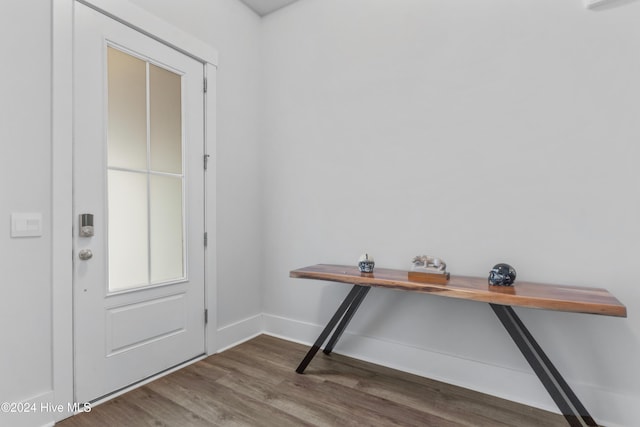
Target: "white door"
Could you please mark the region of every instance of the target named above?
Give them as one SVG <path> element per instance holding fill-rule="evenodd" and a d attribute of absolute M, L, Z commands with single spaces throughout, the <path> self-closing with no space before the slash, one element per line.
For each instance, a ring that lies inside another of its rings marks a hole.
<path fill-rule="evenodd" d="M 204 131 L 203 64 L 83 5 L 76 3 L 74 45 L 74 299 L 75 397 L 78 402 L 91 401 L 202 354 L 205 350 L 204 261 Z"/>

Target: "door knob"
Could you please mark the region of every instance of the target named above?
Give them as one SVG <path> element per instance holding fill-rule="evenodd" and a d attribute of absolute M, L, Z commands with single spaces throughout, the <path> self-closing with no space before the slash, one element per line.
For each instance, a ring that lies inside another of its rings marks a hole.
<path fill-rule="evenodd" d="M 81 260 L 85 261 L 91 259 L 93 255 L 91 250 L 89 249 L 83 249 L 79 251 L 78 255 Z"/>

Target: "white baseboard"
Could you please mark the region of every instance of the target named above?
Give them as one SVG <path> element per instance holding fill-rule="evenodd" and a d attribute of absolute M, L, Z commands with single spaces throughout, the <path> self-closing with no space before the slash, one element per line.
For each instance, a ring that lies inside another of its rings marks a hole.
<path fill-rule="evenodd" d="M 264 329 L 263 324 L 263 314 L 259 314 L 242 320 L 220 328 L 217 331 L 216 338 L 217 352 L 221 352 L 236 346 L 257 336 L 263 333 Z"/>
<path fill-rule="evenodd" d="M 549 411 L 559 413 L 557 407 L 533 372 L 525 372 L 436 352 L 376 337 L 353 335 L 346 330 L 335 350 L 337 353 L 473 390 Z M 591 414 L 599 423 L 612 427 L 626 427 L 635 417 L 632 411 L 640 400 L 638 397 L 618 394 L 586 384 L 574 382 L 570 385 Z M 264 333 L 310 346 L 321 333 L 323 326 L 308 323 L 269 314 L 263 314 Z M 320 351 L 316 357 L 324 357 Z"/>

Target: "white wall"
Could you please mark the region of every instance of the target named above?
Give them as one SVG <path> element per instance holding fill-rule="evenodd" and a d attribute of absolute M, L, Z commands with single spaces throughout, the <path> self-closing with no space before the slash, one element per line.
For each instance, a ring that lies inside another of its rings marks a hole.
<path fill-rule="evenodd" d="M 186 0 L 178 2 L 147 0 L 132 0 L 132 2 L 216 48 L 219 53 L 219 65 L 217 75 L 217 154 L 215 160 L 217 187 L 217 264 L 219 348 L 224 347 L 261 330 L 260 316 L 262 299 L 260 263 L 262 259 L 261 234 L 260 176 L 259 171 L 261 160 L 258 155 L 258 90 L 260 72 L 259 40 L 260 18 L 237 0 Z"/>
<path fill-rule="evenodd" d="M 35 0 L 27 2 L 8 2 L 2 5 L 0 15 L 0 50 L 3 64 L 0 68 L 0 168 L 2 175 L 0 182 L 0 290 L 0 323 L 2 327 L 0 358 L 0 402 L 19 402 L 50 395 L 52 390 L 51 289 L 51 236 L 50 95 L 51 56 L 50 51 L 50 0 Z M 43 233 L 41 237 L 10 238 L 10 218 L 12 212 L 39 212 L 43 218 Z M 42 423 L 42 414 L 32 414 L 22 419 L 0 412 L 0 425 L 20 426 L 24 422 Z"/>
<path fill-rule="evenodd" d="M 354 264 L 362 252 L 372 253 L 379 267 L 409 268 L 411 256 L 424 253 L 444 258 L 453 274 L 484 276 L 497 261 L 513 264 L 521 280 L 605 287 L 629 307 L 628 319 L 521 309 L 517 311 L 595 417 L 606 425 L 633 426 L 633 403 L 640 401 L 640 324 L 634 319 L 640 307 L 636 260 L 640 252 L 640 169 L 636 166 L 640 155 L 640 2 L 623 2 L 601 11 L 585 10 L 580 0 L 475 1 L 395 0 L 304 0 L 265 18 L 263 25 L 264 104 L 262 114 L 262 142 L 265 266 L 265 322 L 270 332 L 310 343 L 348 290 L 346 286 L 288 279 L 288 270 L 316 263 Z M 336 350 L 551 410 L 554 405 L 486 304 L 374 289 Z"/>

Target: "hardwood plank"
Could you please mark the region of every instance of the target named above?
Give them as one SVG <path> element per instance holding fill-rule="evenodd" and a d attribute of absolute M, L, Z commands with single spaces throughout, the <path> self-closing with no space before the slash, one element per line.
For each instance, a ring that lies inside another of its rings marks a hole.
<path fill-rule="evenodd" d="M 186 408 L 178 403 L 172 396 L 164 396 L 158 393 L 148 386 L 144 386 L 131 392 L 127 397 L 132 407 L 136 409 L 138 414 L 146 414 L 147 418 L 153 421 L 152 425 L 158 427 L 168 427 L 182 425 L 186 425 L 194 427 L 210 427 L 210 422 L 199 414 Z"/>
<path fill-rule="evenodd" d="M 133 390 L 130 394 L 117 397 L 104 404 L 93 407 L 91 412 L 82 413 L 67 419 L 55 425 L 66 427 L 89 427 L 120 426 L 134 425 L 137 427 L 156 426 L 157 419 L 147 413 L 140 411 L 138 407 L 131 403 L 136 401 L 138 395 Z"/>
<path fill-rule="evenodd" d="M 161 378 L 148 386 L 157 393 L 169 399 L 173 399 L 187 411 L 197 413 L 211 425 L 245 426 L 249 424 L 250 418 L 247 417 L 235 407 L 227 406 L 227 402 L 225 394 L 226 390 L 206 388 L 201 386 L 207 380 L 195 381 L 192 375 L 178 375 L 171 378 Z"/>
<path fill-rule="evenodd" d="M 267 357 L 267 362 L 258 366 L 253 366 L 254 375 L 248 376 L 243 375 L 244 370 L 254 362 L 248 357 L 244 362 L 235 360 L 225 363 L 233 372 L 232 376 L 227 377 L 229 387 L 246 387 L 242 392 L 249 393 L 259 391 L 257 399 L 270 400 L 273 405 L 281 405 L 283 399 L 289 404 L 293 403 L 298 406 L 298 410 L 304 408 L 327 413 L 339 423 L 348 423 L 355 418 L 363 425 L 379 422 L 383 420 L 386 425 L 431 425 L 452 426 L 458 424 L 451 424 L 445 419 L 425 411 L 418 411 L 372 395 L 367 395 L 363 398 L 361 393 L 355 393 L 353 388 L 325 379 L 320 376 L 302 376 L 293 372 L 290 365 L 286 370 L 279 370 L 269 362 Z M 262 390 L 256 390 L 255 384 L 256 372 L 259 368 L 262 372 L 257 375 L 261 378 L 277 375 L 282 381 L 278 388 L 278 393 L 275 398 Z M 349 402 L 348 406 L 343 405 L 345 401 Z"/>
<path fill-rule="evenodd" d="M 194 380 L 193 375 L 171 377 L 165 381 L 160 380 L 151 384 L 151 388 L 168 398 L 180 400 L 182 405 L 191 411 L 198 412 L 209 421 L 209 425 L 234 425 L 295 426 L 309 425 L 289 413 L 281 411 L 269 404 L 238 392 L 237 387 L 227 387 L 218 380 L 210 381 L 206 377 L 198 376 L 198 380 Z"/>
<path fill-rule="evenodd" d="M 321 280 L 375 287 L 380 287 L 433 294 L 447 297 L 465 299 L 497 304 L 552 310 L 623 317 L 627 316 L 626 307 L 605 289 L 573 286 L 556 285 L 517 281 L 513 287 L 489 286 L 486 278 L 459 276 L 452 275 L 446 284 L 409 280 L 408 271 L 378 268 L 372 273 L 361 273 L 356 266 L 330 265 L 321 264 L 290 271 L 290 277 Z"/>
<path fill-rule="evenodd" d="M 559 421 L 561 426 L 565 422 L 552 413 L 550 418 L 543 416 L 550 413 L 541 413 L 535 410 L 530 413 L 523 411 L 523 405 L 457 387 L 453 387 L 447 384 L 333 353 L 328 356 L 320 353 L 306 370 L 305 376 L 338 383 L 367 394 L 376 396 L 412 408 L 437 414 L 465 425 L 476 426 L 508 426 L 515 415 L 526 419 L 526 425 L 537 426 L 550 426 Z M 289 371 L 291 366 L 295 366 L 304 355 L 307 349 L 303 347 L 303 351 L 299 352 L 300 346 L 293 343 L 285 347 L 288 351 L 283 354 L 281 350 L 282 342 L 276 338 L 263 336 L 248 343 L 263 354 L 273 371 L 283 364 Z M 428 389 L 429 399 L 423 397 Z"/>
<path fill-rule="evenodd" d="M 62 427 L 90 427 L 105 426 L 148 427 L 259 426 L 271 427 L 318 426 L 394 426 L 483 427 L 517 426 L 522 427 L 542 427 L 567 426 L 562 416 L 414 375 L 336 354 L 317 356 L 305 375 L 295 373 L 295 368 L 308 347 L 269 336 L 262 335 L 227 351 L 210 357 L 93 408 L 91 412 L 77 415 L 57 424 Z"/>

